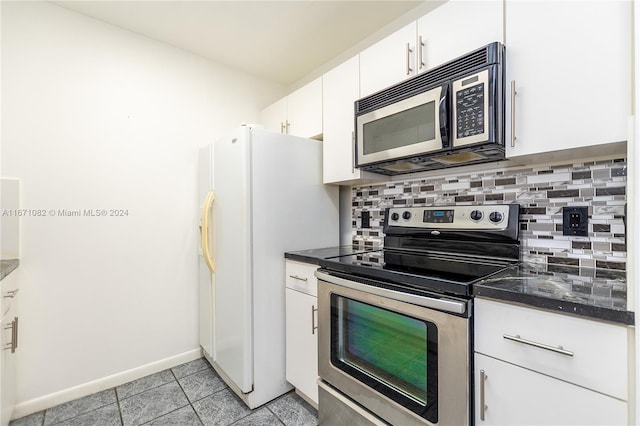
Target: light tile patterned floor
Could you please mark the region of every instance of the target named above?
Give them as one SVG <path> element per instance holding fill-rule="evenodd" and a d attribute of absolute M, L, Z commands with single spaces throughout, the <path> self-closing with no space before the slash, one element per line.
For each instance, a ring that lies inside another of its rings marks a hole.
<path fill-rule="evenodd" d="M 142 378 L 132 382 L 91 395 L 12 421 L 9 426 L 47 426 L 51 425 L 70 426 L 102 426 L 121 425 L 128 426 L 147 425 L 170 426 L 222 426 L 226 425 L 243 426 L 306 426 L 317 425 L 317 411 L 293 392 L 287 394 L 255 410 L 250 410 L 224 383 L 205 359 L 201 358 Z"/>

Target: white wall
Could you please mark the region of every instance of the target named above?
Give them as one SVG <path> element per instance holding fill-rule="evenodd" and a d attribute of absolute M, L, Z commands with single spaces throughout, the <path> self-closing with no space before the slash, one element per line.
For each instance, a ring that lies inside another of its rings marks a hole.
<path fill-rule="evenodd" d="M 242 122 L 255 122 L 259 108 L 284 93 L 282 87 L 221 66 L 188 53 L 48 3 L 34 2 L 2 2 L 2 176 L 20 178 L 22 209 L 127 209 L 128 217 L 58 217 L 26 217 L 22 218 L 21 267 L 20 359 L 17 415 L 22 415 L 125 379 L 121 372 L 134 369 L 128 378 L 198 354 L 197 258 L 197 150 Z"/>

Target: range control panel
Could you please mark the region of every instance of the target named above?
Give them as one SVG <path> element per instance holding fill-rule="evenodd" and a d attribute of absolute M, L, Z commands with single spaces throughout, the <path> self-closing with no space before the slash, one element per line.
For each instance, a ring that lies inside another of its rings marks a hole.
<path fill-rule="evenodd" d="M 483 205 L 481 206 L 402 207 L 389 208 L 387 221 L 389 226 L 413 228 L 440 229 L 496 230 L 506 229 L 509 223 L 509 205 Z"/>

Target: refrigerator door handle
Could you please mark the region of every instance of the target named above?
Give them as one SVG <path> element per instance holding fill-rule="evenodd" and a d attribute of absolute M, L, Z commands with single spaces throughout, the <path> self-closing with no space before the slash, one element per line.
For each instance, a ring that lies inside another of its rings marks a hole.
<path fill-rule="evenodd" d="M 203 256 L 208 267 L 213 274 L 215 271 L 215 265 L 209 244 L 209 220 L 211 209 L 215 200 L 215 195 L 213 191 L 210 191 L 207 195 L 202 209 L 201 226 L 201 247 L 203 252 Z"/>

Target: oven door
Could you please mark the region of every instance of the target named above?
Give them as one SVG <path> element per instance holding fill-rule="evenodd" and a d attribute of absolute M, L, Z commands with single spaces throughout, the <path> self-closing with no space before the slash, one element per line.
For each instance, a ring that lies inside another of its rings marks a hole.
<path fill-rule="evenodd" d="M 321 270 L 315 273 L 318 278 L 318 345 L 320 378 L 350 399 L 364 407 L 385 421 L 395 425 L 469 425 L 470 401 L 470 337 L 469 301 L 456 299 L 420 296 L 369 285 L 328 274 Z M 321 404 L 319 411 L 321 425 L 325 416 Z"/>
<path fill-rule="evenodd" d="M 356 116 L 357 159 L 357 166 L 360 166 L 440 151 L 448 146 L 448 84 L 418 94 L 363 114 Z"/>

